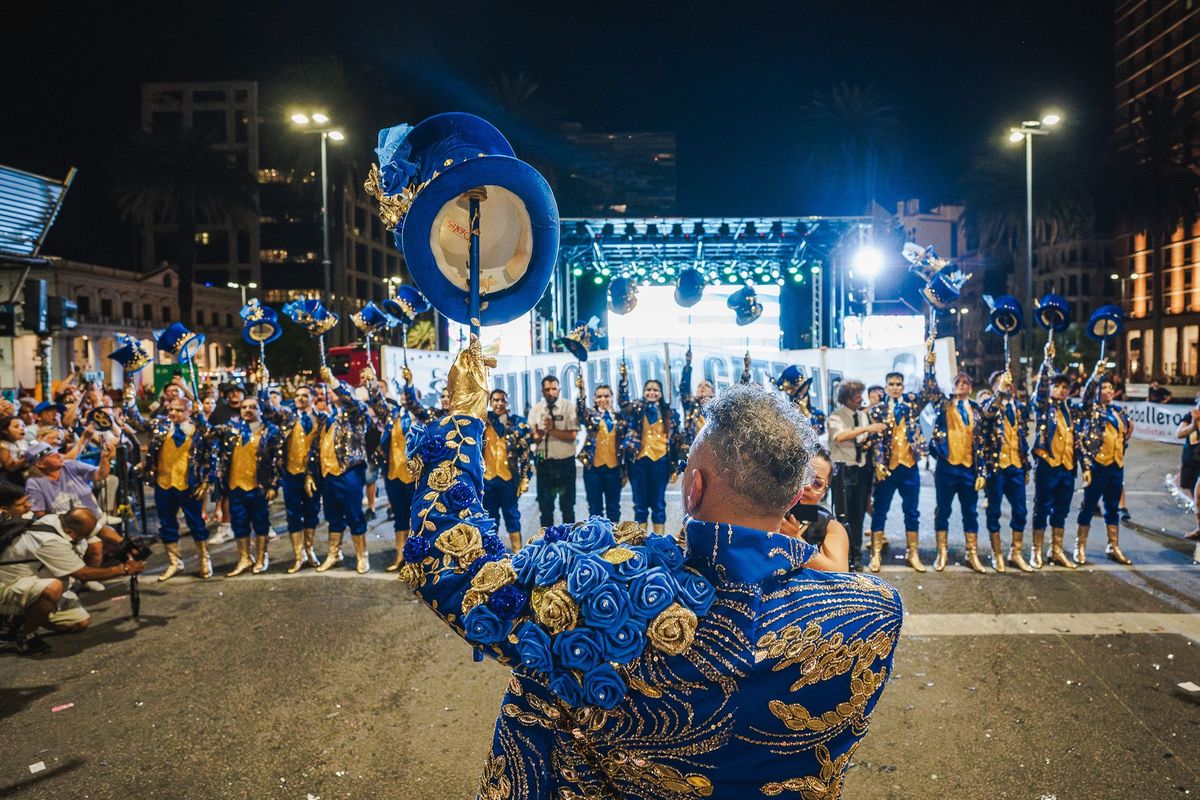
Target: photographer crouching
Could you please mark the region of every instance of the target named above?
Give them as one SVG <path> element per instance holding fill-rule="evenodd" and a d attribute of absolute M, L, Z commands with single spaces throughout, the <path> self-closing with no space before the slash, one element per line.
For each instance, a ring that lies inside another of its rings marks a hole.
<path fill-rule="evenodd" d="M 36 520 L 31 516 L 31 500 L 19 486 L 0 482 L 0 612 L 11 617 L 5 637 L 14 641 L 20 654 L 35 656 L 49 652 L 50 646 L 36 634 L 41 627 L 63 633 L 79 633 L 90 625 L 90 616 L 67 586 L 71 578 L 83 581 L 99 581 L 140 574 L 145 566 L 146 552 L 128 546 L 129 542 L 112 529 L 102 526 L 95 510 L 76 508 L 62 514 L 48 514 Z M 101 566 L 106 544 L 122 562 L 108 567 Z"/>

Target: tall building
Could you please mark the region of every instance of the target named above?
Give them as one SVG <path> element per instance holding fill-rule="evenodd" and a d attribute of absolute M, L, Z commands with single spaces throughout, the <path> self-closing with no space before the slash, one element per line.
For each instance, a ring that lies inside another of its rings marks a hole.
<path fill-rule="evenodd" d="M 1126 311 L 1125 358 L 1130 381 L 1143 383 L 1156 376 L 1183 382 L 1194 381 L 1199 375 L 1197 349 L 1200 339 L 1200 220 L 1162 220 L 1163 227 L 1174 232 L 1158 238 L 1143 230 L 1119 229 L 1113 245 L 1119 301 Z M 1115 4 L 1115 96 L 1117 137 L 1126 140 L 1144 101 L 1176 101 L 1181 121 L 1200 112 L 1200 3 L 1193 0 L 1121 0 Z M 1184 126 L 1180 125 L 1177 143 L 1181 152 L 1193 153 L 1198 143 L 1187 138 Z"/>

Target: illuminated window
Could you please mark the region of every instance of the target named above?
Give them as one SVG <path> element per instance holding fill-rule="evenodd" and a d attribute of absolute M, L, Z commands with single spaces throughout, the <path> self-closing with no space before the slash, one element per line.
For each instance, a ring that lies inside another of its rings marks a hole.
<path fill-rule="evenodd" d="M 263 263 L 282 263 L 288 260 L 288 251 L 285 249 L 262 249 L 260 252 L 260 261 Z"/>
<path fill-rule="evenodd" d="M 195 232 L 194 240 L 197 244 L 206 245 L 210 244 L 210 234 L 206 231 Z"/>

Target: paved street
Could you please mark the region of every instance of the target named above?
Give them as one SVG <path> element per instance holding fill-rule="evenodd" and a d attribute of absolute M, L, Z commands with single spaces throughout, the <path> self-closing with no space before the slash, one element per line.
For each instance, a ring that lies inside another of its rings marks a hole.
<path fill-rule="evenodd" d="M 463 798 L 472 794 L 507 676 L 498 664 L 473 664 L 469 650 L 382 568 L 392 557 L 390 523 L 378 520 L 372 530 L 373 573 L 283 574 L 291 554 L 285 537 L 275 542 L 270 574 L 226 579 L 143 580 L 141 621 L 129 621 L 127 587 L 120 581 L 84 598 L 96 619 L 83 637 L 52 637 L 52 657 L 31 661 L 0 650 L 0 797 Z M 1032 575 L 976 575 L 957 565 L 942 574 L 917 575 L 900 566 L 901 548 L 894 547 L 884 576 L 899 588 L 909 614 L 891 682 L 847 781 L 847 798 L 1167 798 L 1200 793 L 1200 689 L 1189 692 L 1177 684 L 1200 681 L 1200 569 L 1182 535 L 1193 523 L 1164 490 L 1162 473 L 1177 469 L 1178 449 L 1138 441 L 1128 455 L 1128 500 L 1136 525 L 1122 527 L 1122 545 L 1136 566 L 1121 568 L 1103 559 L 1103 526 L 1094 523 L 1090 551 L 1096 565 L 1072 572 L 1051 567 Z M 932 561 L 932 473 L 923 473 L 923 546 Z M 537 527 L 532 492 L 523 499 L 526 535 Z M 670 530 L 678 524 L 678 494 L 668 498 Z M 228 543 L 216 552 L 218 569 L 232 564 Z M 899 508 L 894 508 L 889 535 L 901 542 Z M 953 558 L 961 562 L 961 531 L 952 527 Z M 183 543 L 189 571 L 195 566 L 190 543 Z M 161 572 L 161 553 L 148 573 Z"/>

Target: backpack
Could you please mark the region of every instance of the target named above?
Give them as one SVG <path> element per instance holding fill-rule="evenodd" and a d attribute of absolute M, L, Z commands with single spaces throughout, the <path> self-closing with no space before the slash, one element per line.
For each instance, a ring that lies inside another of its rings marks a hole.
<path fill-rule="evenodd" d="M 0 557 L 21 536 L 27 532 L 32 530 L 57 533 L 57 529 L 39 522 L 36 518 L 22 518 L 7 519 L 0 521 Z M 21 561 L 0 561 L 0 565 L 4 565 L 24 563 L 34 563 L 37 559 Z"/>

